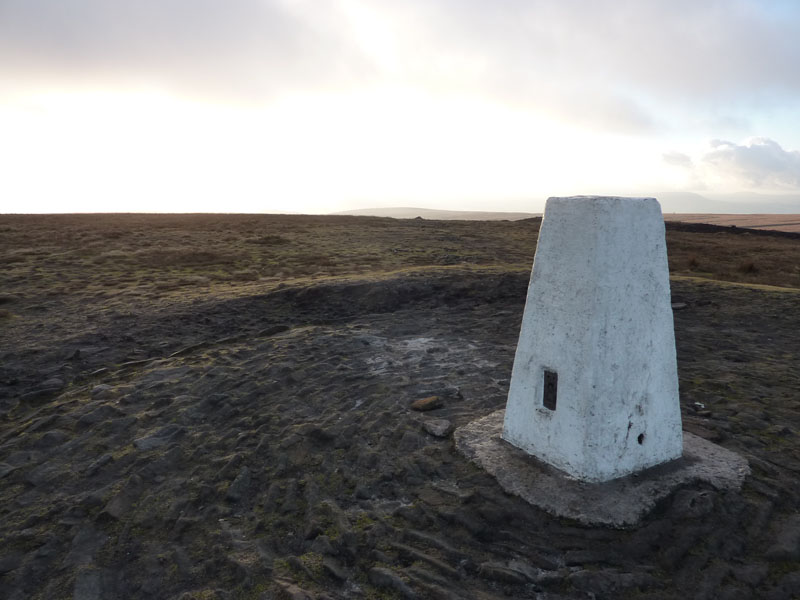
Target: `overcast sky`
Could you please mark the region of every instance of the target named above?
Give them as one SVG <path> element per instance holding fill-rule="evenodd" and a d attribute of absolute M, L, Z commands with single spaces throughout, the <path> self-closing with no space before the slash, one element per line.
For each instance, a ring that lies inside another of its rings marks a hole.
<path fill-rule="evenodd" d="M 800 197 L 800 1 L 783 0 L 128 0 L 0 0 L 0 212 L 150 211 L 325 212 L 368 206 L 420 206 L 460 209 L 539 211 L 546 196 L 585 193 L 659 195 L 665 192 L 694 192 L 709 196 L 734 193 Z M 758 212 L 759 202 L 742 200 L 742 212 Z"/>

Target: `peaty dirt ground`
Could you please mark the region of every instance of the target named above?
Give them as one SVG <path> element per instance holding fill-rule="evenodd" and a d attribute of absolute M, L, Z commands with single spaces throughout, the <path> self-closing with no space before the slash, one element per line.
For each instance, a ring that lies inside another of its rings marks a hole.
<path fill-rule="evenodd" d="M 450 429 L 503 407 L 539 223 L 403 221 L 351 217 L 84 215 L 86 216 L 0 216 L 0 598 L 198 598 L 790 598 L 800 596 L 800 239 L 681 228 L 668 231 L 684 428 L 747 456 L 753 471 L 740 493 L 724 493 L 697 484 L 678 490 L 634 529 L 587 528 L 548 515 L 501 491 L 492 479 L 454 451 Z M 435 396 L 433 411 L 413 411 L 411 402 Z"/>

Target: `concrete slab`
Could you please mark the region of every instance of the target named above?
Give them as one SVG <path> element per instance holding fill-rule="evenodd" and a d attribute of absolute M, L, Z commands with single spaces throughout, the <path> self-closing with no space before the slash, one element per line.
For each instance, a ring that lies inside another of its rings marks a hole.
<path fill-rule="evenodd" d="M 541 461 L 501 439 L 505 410 L 500 410 L 457 429 L 454 434 L 456 447 L 464 455 L 495 477 L 503 489 L 556 516 L 570 518 L 587 525 L 600 525 L 622 528 L 634 526 L 660 501 L 682 485 L 704 481 L 719 490 L 739 489 L 750 471 L 747 461 L 739 455 L 690 433 L 683 432 L 683 457 L 631 475 L 602 483 L 589 483 L 577 480 Z"/>

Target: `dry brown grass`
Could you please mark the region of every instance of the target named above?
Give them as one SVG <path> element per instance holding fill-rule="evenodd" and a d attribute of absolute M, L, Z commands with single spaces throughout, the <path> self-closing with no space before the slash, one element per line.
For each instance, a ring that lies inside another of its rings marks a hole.
<path fill-rule="evenodd" d="M 704 223 L 725 226 L 732 226 L 748 228 L 768 229 L 792 232 L 800 232 L 800 214 L 712 214 L 692 213 L 676 214 L 665 214 L 666 219 L 672 221 L 680 221 L 690 223 Z"/>
<path fill-rule="evenodd" d="M 84 298 L 88 304 L 104 298 L 103 309 L 123 309 L 128 302 L 169 301 L 200 296 L 248 294 L 271 289 L 284 282 L 331 277 L 363 276 L 411 269 L 456 268 L 529 271 L 534 255 L 540 221 L 437 221 L 341 216 L 241 215 L 128 215 L 0 215 L 0 293 L 25 300 L 5 302 L 17 314 L 17 304 L 31 304 L 35 299 Z M 720 280 L 800 288 L 800 240 L 740 234 L 667 231 L 670 267 L 672 274 Z"/>
<path fill-rule="evenodd" d="M 697 276 L 718 280 L 800 288 L 800 240 L 766 236 L 728 233 L 703 233 L 668 231 L 667 237 L 670 268 L 672 274 Z"/>

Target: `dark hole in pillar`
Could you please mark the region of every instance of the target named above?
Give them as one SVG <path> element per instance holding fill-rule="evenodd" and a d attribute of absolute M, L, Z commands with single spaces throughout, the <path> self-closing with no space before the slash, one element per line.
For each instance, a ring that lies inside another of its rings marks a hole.
<path fill-rule="evenodd" d="M 637 440 L 640 445 L 644 443 L 643 442 L 645 437 L 646 436 L 642 433 L 638 435 Z"/>
<path fill-rule="evenodd" d="M 556 372 L 547 370 L 544 370 L 544 381 L 543 404 L 545 408 L 554 411 L 556 410 L 557 396 L 557 386 L 558 376 Z"/>

